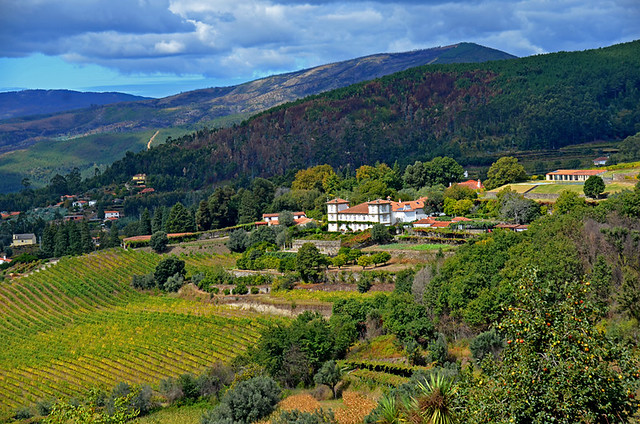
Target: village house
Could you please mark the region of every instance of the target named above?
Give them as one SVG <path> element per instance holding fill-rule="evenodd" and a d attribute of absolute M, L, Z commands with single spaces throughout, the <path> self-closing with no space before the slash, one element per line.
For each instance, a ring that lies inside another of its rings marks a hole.
<path fill-rule="evenodd" d="M 328 222 L 328 231 L 363 231 L 369 228 L 372 228 L 374 224 L 393 225 L 398 222 L 404 222 L 408 223 L 425 217 L 424 208 L 424 202 L 427 198 L 422 198 L 415 201 L 395 202 L 388 200 L 379 199 L 372 201 L 349 207 L 349 202 L 343 199 L 337 198 L 327 202 Z"/>
<path fill-rule="evenodd" d="M 594 176 L 600 176 L 606 172 L 606 169 L 601 169 L 597 170 L 559 170 L 551 172 L 546 174 L 546 180 L 551 181 L 575 181 L 582 182 L 586 181 L 589 177 Z"/>
<path fill-rule="evenodd" d="M 471 179 L 463 182 L 456 183 L 457 185 L 462 186 L 469 188 L 473 190 L 484 190 L 484 187 L 485 188 L 480 179 L 476 180 Z"/>
<path fill-rule="evenodd" d="M 116 220 L 120 218 L 120 212 L 118 211 L 106 211 L 104 212 L 105 216 L 105 220 Z"/>
<path fill-rule="evenodd" d="M 262 221 L 256 222 L 255 225 L 266 225 L 270 226 L 275 225 L 279 225 L 279 217 L 280 213 L 270 213 L 262 215 Z M 306 217 L 306 212 L 292 212 L 293 217 L 295 225 L 304 225 L 308 223 L 314 221 L 311 219 Z"/>
<path fill-rule="evenodd" d="M 608 160 L 610 158 L 606 157 L 599 157 L 593 160 L 594 167 L 595 166 L 604 166 Z"/>
<path fill-rule="evenodd" d="M 137 185 L 145 185 L 146 183 L 146 174 L 142 173 L 143 174 L 137 174 L 132 177 L 132 181 Z"/>
<path fill-rule="evenodd" d="M 74 201 L 72 204 L 73 207 L 82 208 L 83 208 L 88 205 L 88 202 L 85 200 L 76 200 L 78 201 Z"/>
<path fill-rule="evenodd" d="M 14 247 L 31 245 L 35 245 L 37 242 L 36 234 L 28 233 L 26 234 L 13 234 L 11 246 Z"/>

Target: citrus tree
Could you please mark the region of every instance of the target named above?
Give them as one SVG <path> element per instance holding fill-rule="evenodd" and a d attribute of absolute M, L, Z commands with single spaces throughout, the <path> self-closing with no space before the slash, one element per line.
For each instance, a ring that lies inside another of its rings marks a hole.
<path fill-rule="evenodd" d="M 596 329 L 595 325 L 602 317 L 602 312 L 591 299 L 591 284 L 584 281 L 572 281 L 560 283 L 540 280 L 532 270 L 529 275 L 515 284 L 514 290 L 516 302 L 507 309 L 505 317 L 498 326 L 498 331 L 506 338 L 506 346 L 497 362 L 488 360 L 483 363 L 485 374 L 476 379 L 468 395 L 467 422 L 528 423 L 574 423 L 578 422 L 599 423 L 626 422 L 638 409 L 635 393 L 638 381 L 638 365 L 627 348 Z"/>

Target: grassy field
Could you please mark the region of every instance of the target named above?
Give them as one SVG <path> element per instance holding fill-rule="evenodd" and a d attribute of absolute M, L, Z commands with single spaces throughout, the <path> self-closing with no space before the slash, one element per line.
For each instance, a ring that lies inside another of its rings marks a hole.
<path fill-rule="evenodd" d="M 162 409 L 156 412 L 132 421 L 133 424 L 188 424 L 199 423 L 203 414 L 212 408 L 211 404 L 207 402 L 204 402 L 193 405 L 182 406 L 180 407 L 174 406 Z"/>
<path fill-rule="evenodd" d="M 156 385 L 163 378 L 189 372 L 198 372 L 218 360 L 228 360 L 240 353 L 256 340 L 259 329 L 269 321 L 261 316 L 210 304 L 186 300 L 173 295 L 151 295 L 138 292 L 130 287 L 131 275 L 151 272 L 159 260 L 157 255 L 140 251 L 125 251 L 118 249 L 72 258 L 64 258 L 54 265 L 29 275 L 0 283 L 0 338 L 4 347 L 0 352 L 0 418 L 20 407 L 30 405 L 42 399 L 71 397 L 93 386 L 111 388 L 121 381 Z M 204 256 L 189 258 L 188 267 L 198 267 L 212 262 Z"/>

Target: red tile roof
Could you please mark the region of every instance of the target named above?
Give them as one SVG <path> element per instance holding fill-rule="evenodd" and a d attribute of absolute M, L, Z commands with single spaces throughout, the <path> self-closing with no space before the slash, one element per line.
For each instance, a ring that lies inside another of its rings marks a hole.
<path fill-rule="evenodd" d="M 420 224 L 418 225 L 423 225 L 432 224 L 436 222 L 436 220 L 435 219 L 431 217 L 427 217 L 413 222 L 413 225 Z"/>
<path fill-rule="evenodd" d="M 346 200 L 340 198 L 336 198 L 332 200 L 327 202 L 327 204 L 348 204 L 350 203 Z"/>
<path fill-rule="evenodd" d="M 456 217 L 452 219 L 452 222 L 469 221 L 473 221 L 471 219 L 464 217 Z"/>
<path fill-rule="evenodd" d="M 603 173 L 607 171 L 604 169 L 599 169 L 597 170 L 558 170 L 551 172 L 550 172 L 545 175 L 580 175 L 589 176 L 598 175 Z"/>
<path fill-rule="evenodd" d="M 411 211 L 425 207 L 424 206 L 424 202 L 428 198 L 424 197 L 419 199 L 411 201 L 399 202 L 391 202 L 392 206 L 392 209 L 394 212 L 399 211 Z"/>
<path fill-rule="evenodd" d="M 431 228 L 445 228 L 449 226 L 452 222 L 450 221 L 435 221 L 431 226 Z"/>
<path fill-rule="evenodd" d="M 369 212 L 368 205 L 367 203 L 363 203 L 358 205 L 357 205 L 343 210 L 338 213 L 340 214 L 368 214 Z"/>
<path fill-rule="evenodd" d="M 484 186 L 479 179 L 477 180 L 473 180 L 471 179 L 466 181 L 458 183 L 457 182 L 458 185 L 470 188 L 474 190 L 484 189 L 485 187 Z"/>

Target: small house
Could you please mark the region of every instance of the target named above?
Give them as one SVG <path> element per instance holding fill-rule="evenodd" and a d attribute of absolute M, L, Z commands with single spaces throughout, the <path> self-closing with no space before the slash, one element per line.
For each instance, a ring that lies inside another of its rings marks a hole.
<path fill-rule="evenodd" d="M 36 245 L 37 241 L 36 235 L 32 233 L 28 233 L 26 234 L 13 234 L 11 246 L 14 247 L 32 245 Z"/>

